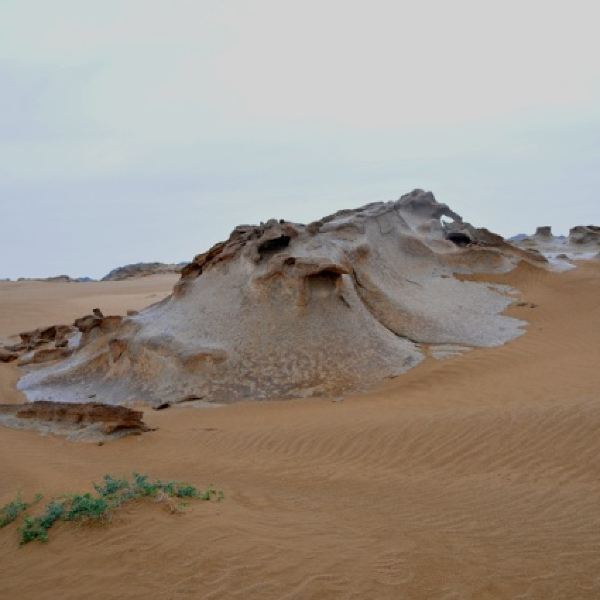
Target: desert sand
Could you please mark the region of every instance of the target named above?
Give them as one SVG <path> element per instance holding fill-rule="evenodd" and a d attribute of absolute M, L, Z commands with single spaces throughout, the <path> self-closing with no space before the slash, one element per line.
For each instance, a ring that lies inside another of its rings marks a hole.
<path fill-rule="evenodd" d="M 24 431 L 0 429 L 0 504 L 10 500 L 18 490 L 28 497 L 41 490 L 48 496 L 87 489 L 105 473 L 128 474 L 135 469 L 157 477 L 187 480 L 201 486 L 212 483 L 225 491 L 225 502 L 191 504 L 184 514 L 174 516 L 151 504 L 127 506 L 106 527 L 57 526 L 48 544 L 31 544 L 20 549 L 15 525 L 0 531 L 0 598 L 38 599 L 229 598 L 370 598 L 575 599 L 600 597 L 600 369 L 600 261 L 590 261 L 564 273 L 549 272 L 524 264 L 508 274 L 470 277 L 509 284 L 523 292 L 523 300 L 536 306 L 512 306 L 505 314 L 529 322 L 526 334 L 498 348 L 481 348 L 441 362 L 428 357 L 412 370 L 366 393 L 338 398 L 239 403 L 205 410 L 178 406 L 159 412 L 145 408 L 145 420 L 158 431 L 97 446 Z M 67 322 L 98 305 L 105 313 L 121 313 L 153 302 L 170 291 L 174 277 L 160 276 L 128 281 L 85 284 L 29 282 L 0 284 L 0 337 L 48 323 Z M 0 364 L 2 402 L 21 400 L 14 390 L 16 367 Z"/>

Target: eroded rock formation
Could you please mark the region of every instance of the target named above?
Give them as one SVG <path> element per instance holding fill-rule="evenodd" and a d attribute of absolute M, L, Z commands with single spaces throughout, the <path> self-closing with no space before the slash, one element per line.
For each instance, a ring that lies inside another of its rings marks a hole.
<path fill-rule="evenodd" d="M 148 430 L 142 419 L 144 413 L 121 406 L 108 405 L 99 403 L 71 403 L 38 401 L 22 405 L 0 405 L 0 423 L 13 428 L 26 428 L 35 429 L 43 432 L 80 438 L 94 438 L 99 435 L 104 436 L 131 434 L 138 434 Z"/>
<path fill-rule="evenodd" d="M 277 398 L 340 393 L 364 388 L 384 378 L 397 375 L 418 364 L 424 356 L 421 345 L 497 346 L 520 334 L 523 323 L 501 313 L 513 300 L 493 286 L 454 278 L 454 274 L 509 271 L 522 259 L 544 264 L 541 254 L 514 246 L 485 229 L 473 227 L 428 192 L 416 190 L 396 201 L 372 203 L 357 209 L 341 211 L 304 226 L 282 220 L 236 227 L 227 241 L 220 242 L 185 266 L 171 297 L 134 315 L 105 325 L 104 316 L 92 315 L 76 322 L 85 343 L 67 359 L 48 366 L 32 368 L 19 384 L 30 399 L 81 401 L 92 394 L 112 403 L 143 401 L 155 406 L 191 398 L 224 403 L 244 398 Z"/>
<path fill-rule="evenodd" d="M 38 363 L 67 357 L 73 349 L 69 345 L 69 341 L 76 332 L 76 328 L 68 325 L 53 325 L 51 326 L 20 333 L 20 342 L 3 346 L 0 350 L 0 362 L 10 362 L 18 359 L 20 364 Z"/>
<path fill-rule="evenodd" d="M 0 350 L 0 362 L 10 362 L 17 359 L 20 365 L 36 364 L 66 358 L 77 348 L 81 348 L 91 340 L 102 335 L 113 331 L 121 325 L 123 317 L 119 316 L 104 316 L 99 308 L 95 308 L 91 314 L 76 319 L 72 326 L 66 325 L 54 325 L 20 333 L 20 341 L 14 344 L 4 345 Z"/>
<path fill-rule="evenodd" d="M 591 225 L 586 226 L 576 226 L 570 229 L 569 234 L 569 242 L 572 244 L 583 245 L 590 244 L 600 246 L 600 227 Z"/>
<path fill-rule="evenodd" d="M 547 226 L 538 227 L 532 236 L 518 236 L 511 240 L 513 244 L 530 251 L 538 252 L 546 258 L 555 267 L 560 269 L 573 268 L 569 261 L 591 259 L 600 251 L 600 227 L 590 225 L 586 226 L 576 226 L 570 229 L 568 237 L 553 235 L 551 227 Z"/>

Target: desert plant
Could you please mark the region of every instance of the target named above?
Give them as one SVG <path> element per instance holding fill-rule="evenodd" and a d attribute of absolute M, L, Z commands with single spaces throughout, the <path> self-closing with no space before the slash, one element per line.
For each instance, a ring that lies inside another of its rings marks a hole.
<path fill-rule="evenodd" d="M 45 513 L 38 517 L 25 517 L 23 526 L 19 531 L 21 535 L 20 543 L 25 544 L 36 540 L 44 542 L 48 540 L 48 531 L 56 521 L 62 518 L 65 512 L 65 508 L 63 502 L 51 501 L 46 507 Z"/>
<path fill-rule="evenodd" d="M 0 528 L 2 528 L 16 520 L 19 515 L 24 512 L 33 504 L 37 503 L 42 498 L 41 494 L 36 495 L 32 503 L 25 503 L 22 499 L 20 494 L 18 494 L 15 500 L 12 501 L 0 508 Z"/>
<path fill-rule="evenodd" d="M 150 480 L 147 475 L 134 473 L 132 481 L 116 478 L 110 475 L 105 475 L 101 484 L 93 484 L 95 493 L 74 494 L 50 501 L 46 506 L 43 515 L 31 517 L 25 513 L 31 505 L 22 501 L 20 496 L 0 509 L 0 526 L 2 527 L 14 521 L 21 513 L 26 514 L 20 531 L 20 541 L 22 545 L 34 541 L 48 541 L 48 530 L 58 521 L 106 521 L 115 509 L 130 501 L 151 497 L 161 502 L 168 501 L 172 512 L 180 512 L 184 504 L 177 505 L 172 499 L 198 499 L 207 501 L 214 500 L 220 501 L 224 499 L 223 491 L 218 491 L 211 485 L 203 492 L 190 484 L 173 481 Z M 41 494 L 34 499 L 34 503 L 41 499 Z"/>
<path fill-rule="evenodd" d="M 69 506 L 64 515 L 65 520 L 73 521 L 83 519 L 98 520 L 106 517 L 110 508 L 109 502 L 104 497 L 94 497 L 89 493 L 73 495 L 70 499 Z"/>
<path fill-rule="evenodd" d="M 102 496 L 108 496 L 112 495 L 121 490 L 128 488 L 129 484 L 128 480 L 124 479 L 116 479 L 109 475 L 104 475 L 104 484 L 94 484 L 94 487 L 98 494 Z"/>

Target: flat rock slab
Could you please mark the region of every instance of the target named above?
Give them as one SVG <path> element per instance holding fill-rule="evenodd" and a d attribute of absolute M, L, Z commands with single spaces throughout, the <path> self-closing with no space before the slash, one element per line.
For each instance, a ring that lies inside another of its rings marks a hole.
<path fill-rule="evenodd" d="M 143 412 L 134 410 L 118 405 L 108 405 L 100 403 L 75 403 L 39 401 L 18 405 L 19 404 L 0 405 L 0 424 L 17 429 L 33 429 L 45 434 L 52 434 L 64 436 L 71 440 L 90 441 L 99 441 L 109 438 L 122 437 L 126 435 L 137 435 L 150 430 L 143 421 Z"/>

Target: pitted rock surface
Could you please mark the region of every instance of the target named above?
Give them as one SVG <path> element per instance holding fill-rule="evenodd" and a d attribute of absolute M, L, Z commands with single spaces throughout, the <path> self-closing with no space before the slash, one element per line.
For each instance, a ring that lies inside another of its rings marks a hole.
<path fill-rule="evenodd" d="M 272 219 L 262 224 L 237 226 L 227 240 L 216 244 L 184 267 L 171 297 L 117 322 L 105 323 L 106 317 L 92 315 L 77 323 L 86 340 L 70 357 L 46 367 L 31 367 L 18 386 L 32 399 L 80 401 L 95 393 L 105 401 L 122 403 L 141 401 L 156 406 L 191 397 L 208 402 L 230 402 L 246 398 L 263 399 L 337 394 L 365 388 L 416 366 L 425 356 L 420 345 L 498 346 L 523 333 L 522 322 L 501 314 L 514 299 L 489 285 L 453 277 L 457 274 L 507 272 L 524 259 L 543 266 L 546 260 L 537 253 L 513 246 L 498 235 L 469 224 L 429 192 L 415 190 L 395 201 L 372 203 L 356 209 L 342 210 L 307 225 Z"/>

